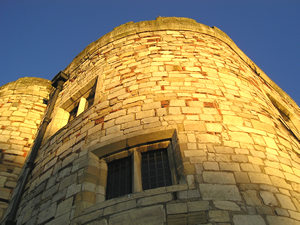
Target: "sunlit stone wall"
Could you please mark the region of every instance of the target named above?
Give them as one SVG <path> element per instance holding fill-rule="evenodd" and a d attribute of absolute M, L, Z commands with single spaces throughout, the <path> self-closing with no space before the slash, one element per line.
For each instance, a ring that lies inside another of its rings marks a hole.
<path fill-rule="evenodd" d="M 40 150 L 32 176 L 28 183 L 18 213 L 18 224 L 169 224 L 252 224 L 263 225 L 300 224 L 300 190 L 299 129 L 299 107 L 250 60 L 233 42 L 228 36 L 218 29 L 197 23 L 193 20 L 184 18 L 158 18 L 156 21 L 123 24 L 90 45 L 63 71 L 71 76 L 59 97 L 49 126 L 44 144 Z M 151 148 L 151 140 L 167 137 L 171 130 L 175 130 L 174 145 L 178 145 L 175 169 L 178 175 L 178 182 L 172 186 L 140 191 L 122 197 L 105 200 L 105 168 L 101 155 L 114 149 L 130 148 L 130 142 L 145 143 L 145 148 Z M 69 121 L 69 116 L 78 103 L 84 102 L 96 81 L 96 87 L 94 104 Z"/>
<path fill-rule="evenodd" d="M 22 167 L 29 152 L 39 125 L 44 114 L 46 107 L 44 100 L 48 100 L 51 86 L 50 81 L 39 78 L 21 78 L 14 82 L 12 82 L 0 87 L 0 218 L 1 218 L 8 204 L 12 191 L 15 186 Z"/>

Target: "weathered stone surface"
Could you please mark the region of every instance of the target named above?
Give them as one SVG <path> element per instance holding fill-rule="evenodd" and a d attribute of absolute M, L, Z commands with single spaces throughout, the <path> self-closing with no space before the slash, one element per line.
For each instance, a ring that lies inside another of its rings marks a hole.
<path fill-rule="evenodd" d="M 274 216 L 267 216 L 267 222 L 268 220 L 269 224 L 274 225 L 299 225 L 299 221 L 294 220 L 286 217 Z"/>
<path fill-rule="evenodd" d="M 187 211 L 187 204 L 185 203 L 170 203 L 172 204 L 167 204 L 166 206 L 167 212 L 167 214 L 173 214 L 186 213 Z"/>
<path fill-rule="evenodd" d="M 249 205 L 256 206 L 260 206 L 262 204 L 261 201 L 258 196 L 258 192 L 254 190 L 247 190 L 242 192 L 243 197 L 245 200 L 248 206 Z"/>
<path fill-rule="evenodd" d="M 136 206 L 136 202 L 135 200 L 131 200 L 129 201 L 118 203 L 114 205 L 110 206 L 106 208 L 105 208 L 103 213 L 104 215 L 108 215 L 117 213 L 121 211 L 127 210 L 133 208 L 137 207 Z"/>
<path fill-rule="evenodd" d="M 234 215 L 233 218 L 234 225 L 266 225 L 266 224 L 262 217 L 258 215 Z"/>
<path fill-rule="evenodd" d="M 163 225 L 166 220 L 165 216 L 165 212 L 162 205 L 158 205 L 157 206 L 153 206 L 141 208 L 134 209 L 117 214 L 114 215 L 109 218 L 109 225 L 126 225 L 130 224 L 135 225 L 145 224 L 154 225 Z"/>
<path fill-rule="evenodd" d="M 278 204 L 278 203 L 273 193 L 265 191 L 261 191 L 260 194 L 261 198 L 262 197 L 264 204 L 272 206 L 277 206 Z"/>
<path fill-rule="evenodd" d="M 203 174 L 203 178 L 204 182 L 208 183 L 217 184 L 234 184 L 236 183 L 234 177 L 232 173 L 220 172 L 208 172 L 204 171 Z"/>
<path fill-rule="evenodd" d="M 69 198 L 63 201 L 59 204 L 58 203 L 56 214 L 55 216 L 57 217 L 68 212 L 70 212 L 73 204 L 73 197 Z"/>
<path fill-rule="evenodd" d="M 270 184 L 272 184 L 270 179 L 267 175 L 260 173 L 253 173 L 249 172 L 248 174 L 251 182 L 254 183 Z"/>
<path fill-rule="evenodd" d="M 239 211 L 241 210 L 239 206 L 236 203 L 228 201 L 214 201 L 214 203 L 215 207 L 220 209 L 234 211 Z"/>
<path fill-rule="evenodd" d="M 189 212 L 198 211 L 205 211 L 209 209 L 210 208 L 209 203 L 208 201 L 192 201 L 187 203 L 188 209 Z"/>
<path fill-rule="evenodd" d="M 57 206 L 57 205 L 58 204 L 54 203 L 52 204 L 48 207 L 46 208 L 38 214 L 38 218 L 37 222 L 40 224 L 52 218 L 54 218 L 56 212 Z"/>
<path fill-rule="evenodd" d="M 212 184 L 200 184 L 200 188 L 201 196 L 202 196 L 204 200 L 227 200 L 240 201 L 241 199 L 241 197 L 237 187 L 234 185 L 230 185 Z"/>
<path fill-rule="evenodd" d="M 292 210 L 296 210 L 296 209 L 290 197 L 285 195 L 280 194 L 276 194 L 276 196 L 282 208 L 290 209 Z"/>
<path fill-rule="evenodd" d="M 192 212 L 194 213 L 180 214 L 168 215 L 167 218 L 167 224 L 170 225 L 176 225 L 195 224 L 200 224 L 207 223 L 207 216 L 205 212 Z"/>
<path fill-rule="evenodd" d="M 229 215 L 227 211 L 217 210 L 212 210 L 210 211 L 209 212 L 209 220 L 212 222 L 229 222 L 230 220 Z"/>
<path fill-rule="evenodd" d="M 63 215 L 62 215 L 54 219 L 47 223 L 45 224 L 48 225 L 65 225 L 70 223 L 70 214 L 68 213 Z"/>

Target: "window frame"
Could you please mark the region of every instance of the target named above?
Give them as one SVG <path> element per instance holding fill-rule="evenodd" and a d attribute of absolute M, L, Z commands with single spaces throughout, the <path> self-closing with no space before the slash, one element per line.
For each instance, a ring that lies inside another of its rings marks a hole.
<path fill-rule="evenodd" d="M 153 151 L 161 149 L 166 149 L 167 153 L 171 177 L 171 184 L 170 186 L 178 184 L 179 178 L 184 177 L 180 175 L 180 171 L 182 168 L 182 164 L 176 131 L 177 130 L 173 129 L 169 130 L 155 132 L 137 136 L 130 138 L 121 140 L 121 141 L 108 144 L 104 143 L 101 147 L 95 148 L 92 151 L 93 154 L 97 155 L 100 161 L 105 163 L 106 171 L 100 173 L 100 180 L 106 179 L 104 190 L 106 190 L 107 184 L 107 163 L 108 163 L 114 160 L 132 155 L 132 194 L 144 191 L 142 186 L 141 155 L 144 152 Z M 105 192 L 105 199 L 107 200 L 106 193 Z M 168 187 L 166 186 L 160 186 L 163 187 Z"/>

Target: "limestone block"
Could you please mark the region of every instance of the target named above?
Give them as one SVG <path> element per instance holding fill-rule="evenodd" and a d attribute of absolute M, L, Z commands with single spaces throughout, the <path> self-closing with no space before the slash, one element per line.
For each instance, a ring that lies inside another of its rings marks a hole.
<path fill-rule="evenodd" d="M 242 132 L 229 132 L 228 131 L 229 135 L 233 141 L 243 142 L 246 143 L 253 144 L 253 141 L 249 134 Z"/>
<path fill-rule="evenodd" d="M 207 224 L 207 217 L 206 212 L 202 212 L 204 211 L 200 212 L 194 212 L 186 214 L 178 214 L 168 215 L 167 219 L 168 223 L 166 224 L 171 225 L 176 225 L 195 224 Z"/>
<path fill-rule="evenodd" d="M 244 171 L 251 172 L 261 172 L 261 170 L 259 166 L 254 164 L 248 163 L 241 163 L 240 165 L 242 170 Z"/>
<path fill-rule="evenodd" d="M 149 118 L 145 118 L 141 120 L 141 124 L 145 124 L 158 122 L 159 120 L 159 118 L 157 117 L 147 117 Z"/>
<path fill-rule="evenodd" d="M 128 98 L 123 101 L 123 105 L 129 104 L 134 102 L 141 101 L 147 98 L 144 96 L 138 96 L 136 97 Z"/>
<path fill-rule="evenodd" d="M 204 169 L 207 170 L 213 170 L 218 171 L 219 169 L 220 171 L 219 166 L 217 162 L 204 162 L 203 165 Z"/>
<path fill-rule="evenodd" d="M 209 210 L 210 206 L 209 207 L 209 202 L 207 201 L 189 201 L 191 202 L 187 202 L 188 211 L 191 212 L 200 211 L 204 211 Z"/>
<path fill-rule="evenodd" d="M 224 210 L 237 211 L 241 211 L 240 207 L 235 203 L 230 201 L 214 201 L 214 204 L 216 208 Z"/>
<path fill-rule="evenodd" d="M 68 187 L 67 192 L 66 198 L 67 198 L 78 193 L 79 191 L 80 193 L 81 188 L 81 184 L 78 184 L 74 183 L 72 184 Z"/>
<path fill-rule="evenodd" d="M 284 189 L 292 190 L 292 186 L 286 182 L 286 180 L 279 177 L 274 176 L 270 176 L 270 178 L 274 186 L 279 187 L 286 188 Z"/>
<path fill-rule="evenodd" d="M 262 217 L 258 215 L 234 215 L 233 217 L 233 221 L 234 225 L 266 225 L 266 224 Z M 271 224 L 273 225 L 272 222 Z"/>
<path fill-rule="evenodd" d="M 277 176 L 282 177 L 280 178 L 284 178 L 284 176 L 283 172 L 282 172 L 279 170 L 274 168 L 268 167 L 263 168 L 265 169 L 266 174 Z"/>
<path fill-rule="evenodd" d="M 265 141 L 267 146 L 271 148 L 279 150 L 277 149 L 279 149 L 273 138 L 268 137 L 264 136 L 263 137 Z"/>
<path fill-rule="evenodd" d="M 113 134 L 118 133 L 116 132 L 120 132 L 121 128 L 121 125 L 116 125 L 111 127 L 106 129 L 106 135 Z"/>
<path fill-rule="evenodd" d="M 171 100 L 170 101 L 170 106 L 186 106 L 185 100 L 175 99 Z"/>
<path fill-rule="evenodd" d="M 181 114 L 181 110 L 180 107 L 170 107 L 168 108 L 169 114 L 174 115 Z"/>
<path fill-rule="evenodd" d="M 228 162 L 230 163 L 220 162 L 219 164 L 220 166 L 220 170 L 227 171 L 240 171 L 240 165 L 238 163 L 234 163 Z"/>
<path fill-rule="evenodd" d="M 136 207 L 137 205 L 135 200 L 130 200 L 128 201 L 127 201 L 119 203 L 116 204 L 108 207 L 104 209 L 103 214 L 103 215 L 107 215 L 114 214 L 119 215 L 115 213 L 117 213 L 121 211 L 128 210 Z"/>
<path fill-rule="evenodd" d="M 49 222 L 45 224 L 47 225 L 65 225 L 70 223 L 70 214 L 68 213 L 65 214 L 60 216 L 55 218 L 56 219 L 54 219 Z"/>
<path fill-rule="evenodd" d="M 250 180 L 247 173 L 245 172 L 234 172 L 235 179 L 237 183 L 250 183 Z"/>
<path fill-rule="evenodd" d="M 111 92 L 108 96 L 108 98 L 109 100 L 114 98 L 117 97 L 122 96 L 120 95 L 126 94 L 126 90 L 127 89 L 123 88 L 119 90 L 114 90 L 117 88 L 113 88 L 115 89 L 111 89 L 115 92 Z"/>
<path fill-rule="evenodd" d="M 115 123 L 117 124 L 121 124 L 133 121 L 134 119 L 134 114 L 128 114 L 130 115 L 121 116 L 117 118 L 116 117 Z"/>
<path fill-rule="evenodd" d="M 149 225 L 163 225 L 166 220 L 165 216 L 165 212 L 162 205 L 155 205 L 157 206 L 153 206 L 147 207 L 134 209 L 117 214 L 114 215 L 109 218 L 109 225 L 129 225 L 127 224 L 136 225 L 146 224 Z"/>
<path fill-rule="evenodd" d="M 203 174 L 203 178 L 204 182 L 208 183 L 217 184 L 234 184 L 236 183 L 234 177 L 232 173 L 226 172 L 216 172 L 204 171 Z"/>
<path fill-rule="evenodd" d="M 233 185 L 210 184 L 200 184 L 200 193 L 204 200 L 224 200 L 241 201 L 241 197 L 239 192 L 237 186 Z"/>
<path fill-rule="evenodd" d="M 166 205 L 167 213 L 169 214 L 173 214 L 186 213 L 187 211 L 187 204 L 185 203 L 171 203 Z"/>
<path fill-rule="evenodd" d="M 299 221 L 294 220 L 286 217 L 274 216 L 267 216 L 267 221 L 268 221 L 270 225 L 299 225 Z"/>
<path fill-rule="evenodd" d="M 58 204 L 56 213 L 55 217 L 59 217 L 59 216 L 71 211 L 72 207 L 71 209 L 73 202 L 73 197 L 72 197 L 70 198 L 69 198 L 65 200 Z"/>
<path fill-rule="evenodd" d="M 150 109 L 152 110 L 148 110 L 139 112 L 136 113 L 136 119 L 141 119 L 149 117 L 153 117 L 155 114 L 155 113 L 154 109 Z"/>
<path fill-rule="evenodd" d="M 229 222 L 230 220 L 229 215 L 227 211 L 217 210 L 212 210 L 210 211 L 209 212 L 209 220 L 212 222 Z"/>
<path fill-rule="evenodd" d="M 122 110 L 118 110 L 120 111 L 113 112 L 104 117 L 104 121 L 107 121 L 118 117 L 126 115 L 126 110 L 124 109 Z"/>
<path fill-rule="evenodd" d="M 161 117 L 162 116 L 167 115 L 167 111 L 166 108 L 158 108 L 160 109 L 156 109 L 156 112 L 157 116 Z"/>
<path fill-rule="evenodd" d="M 276 196 L 282 208 L 294 210 L 296 210 L 296 209 L 290 197 L 282 194 L 276 194 Z"/>
<path fill-rule="evenodd" d="M 256 190 L 247 190 L 242 192 L 243 197 L 246 202 L 247 205 L 255 206 L 259 206 L 262 205 L 260 198 L 259 200 L 258 194 Z"/>
<path fill-rule="evenodd" d="M 234 125 L 239 126 L 243 126 L 244 120 L 240 117 L 233 115 L 223 115 L 223 123 L 226 124 Z"/>
<path fill-rule="evenodd" d="M 147 103 L 142 105 L 142 110 L 144 111 L 153 109 L 157 109 L 161 108 L 161 102 L 150 102 L 152 103 Z"/>
<path fill-rule="evenodd" d="M 192 121 L 184 121 L 184 129 L 187 131 L 206 131 L 206 128 L 204 122 L 200 121 L 198 122 Z"/>
<path fill-rule="evenodd" d="M 202 113 L 202 109 L 199 107 L 182 107 L 181 110 L 182 108 L 182 113 L 187 114 L 198 114 Z"/>
<path fill-rule="evenodd" d="M 220 144 L 221 142 L 219 137 L 215 135 L 207 134 L 200 134 L 196 135 L 198 142 L 203 143 L 211 143 Z"/>
<path fill-rule="evenodd" d="M 43 210 L 38 214 L 38 218 L 37 222 L 40 224 L 46 221 L 55 216 L 56 211 L 57 207 L 57 205 L 58 204 L 54 203 L 52 204 L 48 207 Z"/>
<path fill-rule="evenodd" d="M 156 195 L 154 196 L 142 198 L 137 201 L 137 205 L 142 206 L 154 204 L 165 202 L 168 202 L 172 200 L 173 198 L 171 193 L 167 193 L 167 194 Z"/>
<path fill-rule="evenodd" d="M 251 183 L 255 183 L 268 184 L 272 184 L 270 179 L 269 176 L 261 173 L 256 173 L 250 172 L 248 173 Z"/>

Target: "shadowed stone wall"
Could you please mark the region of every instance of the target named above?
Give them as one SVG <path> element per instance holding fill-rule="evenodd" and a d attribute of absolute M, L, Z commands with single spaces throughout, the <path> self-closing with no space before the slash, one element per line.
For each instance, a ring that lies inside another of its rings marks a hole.
<path fill-rule="evenodd" d="M 298 224 L 300 220 L 300 201 L 299 119 L 300 111 L 295 102 L 275 84 L 237 47 L 229 37 L 217 28 L 212 28 L 185 18 L 158 18 L 158 20 L 123 24 L 90 45 L 63 71 L 71 76 L 66 82 L 57 102 L 44 144 L 40 149 L 35 168 L 26 188 L 18 213 L 18 224 L 172 224 L 250 224 L 265 225 Z M 161 140 L 173 144 L 174 165 L 178 178 L 177 183 L 167 187 L 136 191 L 126 196 L 105 200 L 105 193 L 107 168 L 105 162 L 107 156 L 115 152 L 145 151 Z M 94 104 L 89 107 L 82 107 L 86 102 L 96 84 Z M 83 109 L 69 120 L 78 105 Z"/>

